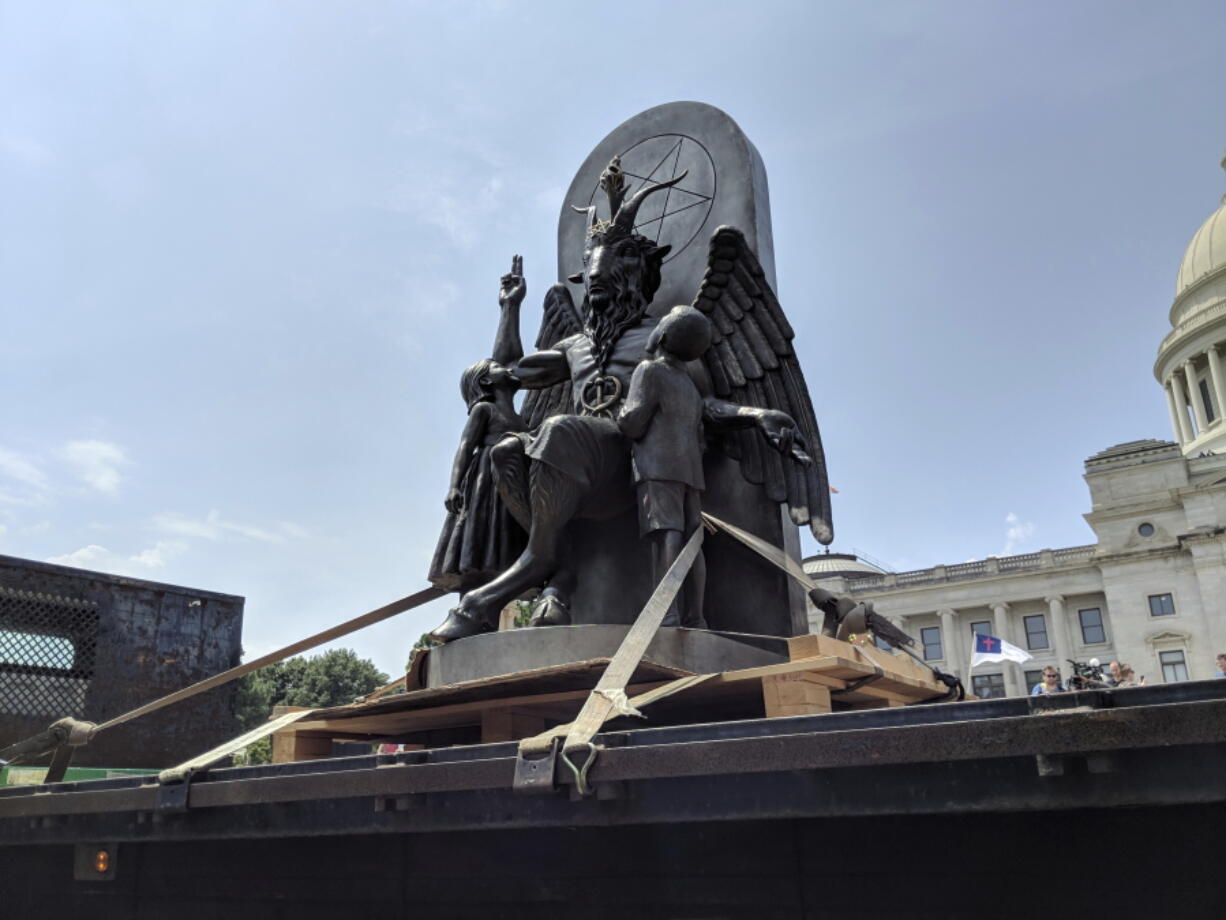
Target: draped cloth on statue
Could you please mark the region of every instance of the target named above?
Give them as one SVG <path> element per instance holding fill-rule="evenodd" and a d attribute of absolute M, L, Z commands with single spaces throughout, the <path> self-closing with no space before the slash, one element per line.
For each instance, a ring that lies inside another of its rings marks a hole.
<path fill-rule="evenodd" d="M 429 580 L 436 586 L 449 591 L 466 591 L 490 581 L 514 562 L 526 545 L 526 534 L 510 514 L 498 495 L 491 462 L 491 444 L 503 436 L 499 434 L 486 439 L 487 443 L 479 445 L 460 486 L 463 499 L 462 510 L 447 514 L 429 571 Z"/>

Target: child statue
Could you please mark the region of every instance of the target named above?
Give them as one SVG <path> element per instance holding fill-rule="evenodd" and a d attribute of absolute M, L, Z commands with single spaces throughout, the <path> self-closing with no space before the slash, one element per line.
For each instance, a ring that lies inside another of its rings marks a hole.
<path fill-rule="evenodd" d="M 500 499 L 491 462 L 491 447 L 507 435 L 523 432 L 527 426 L 512 402 L 520 382 L 501 361 L 516 361 L 523 353 L 514 353 L 517 341 L 505 355 L 495 348 L 495 357 L 482 359 L 463 371 L 459 387 L 468 410 L 468 418 L 453 462 L 449 490 L 444 503 L 448 513 L 435 552 L 428 576 L 432 584 L 449 591 L 468 591 L 494 578 L 518 558 L 526 544 L 526 535 Z M 521 257 L 515 256 L 511 272 L 501 278 L 500 303 L 517 309 L 525 294 Z"/>
<path fill-rule="evenodd" d="M 636 486 L 640 533 L 651 540 L 653 582 L 657 584 L 680 553 L 686 539 L 701 523 L 701 493 L 705 487 L 703 468 L 703 397 L 686 369 L 686 363 L 702 356 L 711 345 L 712 334 L 709 320 L 694 307 L 676 306 L 660 321 L 647 342 L 648 357 L 634 369 L 624 405 L 617 419 L 620 430 L 632 442 L 632 467 Z M 699 553 L 676 601 L 662 623 L 666 626 L 706 627 L 702 612 L 706 562 Z"/>

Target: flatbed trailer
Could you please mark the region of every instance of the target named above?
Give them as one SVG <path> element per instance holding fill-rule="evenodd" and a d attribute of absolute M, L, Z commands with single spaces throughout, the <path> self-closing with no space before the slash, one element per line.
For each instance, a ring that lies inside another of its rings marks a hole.
<path fill-rule="evenodd" d="M 559 767 L 541 795 L 516 792 L 517 744 L 496 743 L 260 766 L 211 769 L 179 784 L 138 777 L 0 789 L 0 912 L 5 918 L 334 917 L 357 911 L 372 917 L 526 917 L 562 907 L 581 917 L 964 917 L 1099 916 L 1126 907 L 1132 917 L 1206 917 L 1220 912 L 1226 895 L 1220 839 L 1226 824 L 1226 680 L 604 732 L 589 776 L 593 794 L 580 797 L 572 773 Z M 94 864 L 105 851 L 106 873 Z"/>

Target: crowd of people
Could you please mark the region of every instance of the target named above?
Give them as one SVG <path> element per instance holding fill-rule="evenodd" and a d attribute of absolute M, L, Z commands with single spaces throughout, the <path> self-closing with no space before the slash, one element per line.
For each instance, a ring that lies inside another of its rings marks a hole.
<path fill-rule="evenodd" d="M 1107 688 L 1118 688 L 1142 686 L 1146 683 L 1143 676 L 1138 676 L 1130 665 L 1114 660 L 1109 663 L 1107 671 L 1102 674 L 1100 683 Z M 1067 692 L 1069 688 L 1064 685 L 1059 672 L 1053 665 L 1043 669 L 1040 681 L 1031 689 L 1031 695 L 1038 695 Z M 1219 673 L 1226 669 L 1226 653 L 1218 656 Z M 1081 689 L 1079 686 L 1072 689 Z"/>

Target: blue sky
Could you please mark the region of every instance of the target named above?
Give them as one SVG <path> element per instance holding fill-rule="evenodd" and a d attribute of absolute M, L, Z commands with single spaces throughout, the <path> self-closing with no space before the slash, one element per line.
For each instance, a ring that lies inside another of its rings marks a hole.
<path fill-rule="evenodd" d="M 865 551 L 897 569 L 1091 542 L 1081 462 L 1121 440 L 1171 436 L 1166 406 L 1151 372 L 1183 247 L 1226 189 L 1218 163 L 1226 138 L 1220 52 L 1226 9 L 1220 2 L 687 3 L 0 3 L 0 552 L 247 596 L 245 646 L 256 654 L 420 588 L 442 517 L 448 467 L 464 418 L 457 375 L 490 347 L 498 279 L 515 251 L 524 254 L 529 285 L 526 339 L 555 266 L 554 239 L 563 190 L 590 149 L 621 121 L 657 103 L 692 98 L 724 108 L 756 143 L 769 171 L 779 289 L 814 396 L 834 486 L 836 549 Z M 439 603 L 343 641 L 391 672 L 447 605 Z"/>

